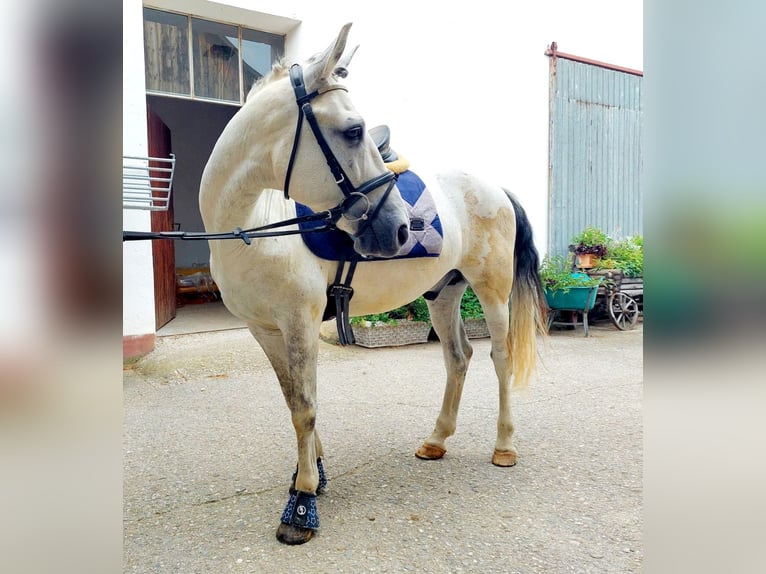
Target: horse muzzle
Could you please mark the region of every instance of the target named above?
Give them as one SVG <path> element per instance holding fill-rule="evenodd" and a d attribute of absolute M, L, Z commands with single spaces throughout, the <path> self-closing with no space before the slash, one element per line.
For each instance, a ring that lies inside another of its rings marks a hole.
<path fill-rule="evenodd" d="M 358 227 L 352 234 L 354 242 L 354 249 L 360 254 L 367 257 L 375 257 L 388 258 L 398 255 L 409 238 L 409 218 L 401 205 L 397 201 L 387 201 L 375 211 L 374 216 L 358 220 Z"/>

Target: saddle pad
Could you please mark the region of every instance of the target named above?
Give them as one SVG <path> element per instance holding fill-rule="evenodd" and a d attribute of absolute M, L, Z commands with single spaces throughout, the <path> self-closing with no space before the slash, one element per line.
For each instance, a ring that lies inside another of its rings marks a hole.
<path fill-rule="evenodd" d="M 409 239 L 397 255 L 391 258 L 365 258 L 353 250 L 353 241 L 348 234 L 340 230 L 330 230 L 302 235 L 304 241 L 308 247 L 316 256 L 326 260 L 337 261 L 365 261 L 438 256 L 441 252 L 443 233 L 441 224 L 432 195 L 423 182 L 414 172 L 407 170 L 398 175 L 397 184 L 410 218 L 410 230 Z M 296 202 L 296 216 L 301 217 L 314 213 L 309 207 Z M 300 229 L 306 230 L 319 226 L 323 222 L 304 222 L 299 225 Z"/>

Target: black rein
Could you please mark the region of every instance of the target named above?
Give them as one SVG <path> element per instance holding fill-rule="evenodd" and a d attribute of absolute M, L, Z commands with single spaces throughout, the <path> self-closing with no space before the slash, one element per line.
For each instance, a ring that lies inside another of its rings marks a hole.
<path fill-rule="evenodd" d="M 334 221 L 338 219 L 342 208 L 339 206 L 330 210 L 274 223 L 259 227 L 244 230 L 237 228 L 229 232 L 210 233 L 202 232 L 169 231 L 161 232 L 129 232 L 123 231 L 123 241 L 154 239 L 189 240 L 209 240 L 240 239 L 249 246 L 252 238 L 260 238 L 320 232 L 335 229 Z M 296 229 L 267 231 L 272 229 L 312 221 L 325 221 L 324 225 L 306 229 L 294 228 Z"/>

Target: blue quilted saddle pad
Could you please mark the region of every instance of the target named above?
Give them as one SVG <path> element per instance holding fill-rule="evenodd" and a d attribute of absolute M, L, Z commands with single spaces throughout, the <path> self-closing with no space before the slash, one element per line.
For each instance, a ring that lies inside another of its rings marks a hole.
<path fill-rule="evenodd" d="M 442 226 L 431 194 L 424 183 L 414 172 L 408 170 L 398 174 L 397 185 L 410 216 L 410 231 L 408 241 L 393 259 L 421 257 L 437 257 L 441 252 L 443 233 Z M 337 261 L 345 260 L 349 261 L 372 260 L 363 257 L 354 251 L 352 238 L 346 233 L 338 229 L 301 235 L 310 250 L 318 257 L 326 260 Z M 301 217 L 314 213 L 309 207 L 296 202 L 296 216 Z M 306 222 L 299 225 L 301 229 L 309 229 L 320 226 L 323 222 Z"/>

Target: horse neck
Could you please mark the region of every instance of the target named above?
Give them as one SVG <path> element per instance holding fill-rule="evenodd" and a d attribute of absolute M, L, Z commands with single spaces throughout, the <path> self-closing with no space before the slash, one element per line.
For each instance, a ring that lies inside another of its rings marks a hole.
<path fill-rule="evenodd" d="M 248 228 L 294 216 L 294 209 L 291 202 L 284 200 L 283 192 L 272 189 L 277 185 L 271 172 L 269 158 L 253 156 L 253 150 L 240 145 L 227 145 L 223 142 L 214 149 L 202 179 L 200 193 L 200 208 L 207 231 L 228 231 L 237 227 Z"/>
<path fill-rule="evenodd" d="M 219 196 L 219 201 L 212 220 L 216 231 L 229 231 L 238 227 L 245 229 L 256 227 L 282 220 L 289 219 L 295 216 L 295 210 L 293 202 L 285 199 L 282 191 L 268 188 L 254 190 L 251 188 L 246 190 L 242 189 L 228 193 L 224 193 Z"/>

